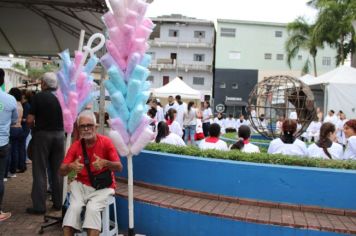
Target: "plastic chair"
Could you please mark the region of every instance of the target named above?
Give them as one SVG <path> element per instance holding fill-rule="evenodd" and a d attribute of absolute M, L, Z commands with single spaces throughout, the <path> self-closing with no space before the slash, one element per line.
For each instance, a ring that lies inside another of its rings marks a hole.
<path fill-rule="evenodd" d="M 108 203 L 108 204 L 104 209 L 102 213 L 102 230 L 100 234 L 102 236 L 114 236 L 118 235 L 118 228 L 117 219 L 116 204 L 115 197 L 113 196 L 109 198 Z M 85 230 L 83 231 L 74 235 L 76 236 L 86 236 L 87 234 Z M 113 219 L 110 217 L 113 216 Z M 109 214 L 112 213 L 114 214 Z"/>

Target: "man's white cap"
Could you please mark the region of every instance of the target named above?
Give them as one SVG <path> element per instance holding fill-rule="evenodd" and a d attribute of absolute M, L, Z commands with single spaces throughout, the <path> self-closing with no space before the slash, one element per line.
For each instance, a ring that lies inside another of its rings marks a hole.
<path fill-rule="evenodd" d="M 52 89 L 57 89 L 58 84 L 57 81 L 57 77 L 55 73 L 51 72 L 46 72 L 43 76 L 43 78 L 42 79 L 47 86 Z"/>
<path fill-rule="evenodd" d="M 297 120 L 298 118 L 297 117 L 297 113 L 295 112 L 291 112 L 289 116 L 289 119 L 293 120 Z"/>

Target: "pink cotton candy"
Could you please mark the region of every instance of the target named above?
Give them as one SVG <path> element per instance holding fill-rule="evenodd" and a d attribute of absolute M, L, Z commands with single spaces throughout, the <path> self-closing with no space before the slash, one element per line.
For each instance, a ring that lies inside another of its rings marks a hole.
<path fill-rule="evenodd" d="M 70 110 L 66 108 L 65 108 L 62 113 L 63 113 L 63 121 L 64 129 L 66 133 L 72 133 L 73 129 L 73 123 L 74 125 L 73 117 Z"/>
<path fill-rule="evenodd" d="M 117 24 L 116 20 L 114 16 L 111 12 L 108 12 L 104 14 L 103 17 L 102 17 L 105 24 L 108 29 L 113 28 L 117 26 Z"/>
<path fill-rule="evenodd" d="M 110 127 L 114 130 L 118 131 L 122 137 L 125 143 L 128 144 L 130 140 L 130 137 L 126 130 L 125 126 L 121 119 L 119 118 L 114 118 L 109 120 Z"/>
<path fill-rule="evenodd" d="M 142 38 L 146 40 L 148 39 L 150 34 L 152 33 L 152 30 L 141 24 L 136 30 L 135 32 L 135 36 L 133 37 L 138 38 Z"/>
<path fill-rule="evenodd" d="M 139 0 L 132 9 L 137 12 L 138 16 L 138 23 L 142 23 L 141 22 L 147 10 L 149 4 L 141 0 Z"/>
<path fill-rule="evenodd" d="M 75 54 L 74 63 L 77 69 L 78 67 L 79 69 L 80 63 L 83 57 L 83 53 L 80 51 L 75 51 Z"/>
<path fill-rule="evenodd" d="M 66 106 L 65 104 L 63 95 L 62 90 L 58 89 L 56 92 L 56 96 L 59 102 L 62 109 L 63 111 L 66 107 Z"/>
<path fill-rule="evenodd" d="M 136 141 L 134 140 L 137 140 L 139 136 L 147 126 L 151 123 L 152 123 L 152 119 L 145 115 L 141 118 L 140 124 L 136 129 L 134 133 L 131 135 L 130 142 L 132 143 Z"/>
<path fill-rule="evenodd" d="M 143 150 L 145 146 L 155 138 L 155 134 L 151 129 L 147 128 L 143 130 L 143 131 L 140 135 L 135 141 L 134 139 L 134 143 L 132 143 L 130 150 L 133 155 L 137 155 Z"/>
<path fill-rule="evenodd" d="M 147 18 L 144 18 L 142 24 L 143 25 L 148 28 L 151 29 L 155 28 L 154 27 L 154 24 L 151 19 Z"/>
<path fill-rule="evenodd" d="M 129 149 L 128 147 L 123 140 L 123 139 L 119 132 L 118 132 L 114 130 L 110 130 L 108 134 L 112 141 L 117 151 L 119 152 L 120 156 L 127 156 L 129 153 Z"/>
<path fill-rule="evenodd" d="M 92 85 L 89 83 L 85 83 L 83 87 L 79 89 L 78 88 L 78 93 L 79 95 L 78 100 L 79 104 L 83 102 L 89 94 L 92 88 Z"/>
<path fill-rule="evenodd" d="M 87 79 L 87 74 L 85 72 L 81 72 L 79 75 L 77 80 L 76 83 L 77 90 L 79 90 L 80 91 L 86 83 Z"/>
<path fill-rule="evenodd" d="M 107 48 L 110 54 L 115 61 L 117 63 L 121 70 L 126 70 L 126 63 L 124 59 L 121 56 L 115 45 L 111 40 L 107 40 L 106 45 Z"/>
<path fill-rule="evenodd" d="M 78 105 L 78 96 L 77 92 L 75 92 L 71 91 L 70 93 L 69 91 L 68 104 L 68 108 L 70 111 L 73 117 L 76 117 L 77 113 Z"/>
<path fill-rule="evenodd" d="M 125 23 L 131 26 L 136 27 L 137 24 L 137 20 L 138 16 L 137 12 L 136 12 L 132 10 L 128 10 L 127 13 L 125 20 Z"/>

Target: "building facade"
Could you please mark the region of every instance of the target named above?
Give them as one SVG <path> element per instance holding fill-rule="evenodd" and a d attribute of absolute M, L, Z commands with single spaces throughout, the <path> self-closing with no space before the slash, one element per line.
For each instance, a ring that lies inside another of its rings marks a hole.
<path fill-rule="evenodd" d="M 149 67 L 151 73 L 149 79 L 152 83 L 152 88 L 157 88 L 163 86 L 178 76 L 187 84 L 194 89 L 201 91 L 202 95 L 202 99 L 210 100 L 212 96 L 213 78 L 214 45 L 215 35 L 215 30 L 213 22 L 205 20 L 200 20 L 179 15 L 171 15 L 154 18 L 151 18 L 156 25 L 154 31 L 151 35 L 149 42 L 150 47 L 147 53 L 152 56 L 152 61 Z"/>
<path fill-rule="evenodd" d="M 26 66 L 26 59 L 21 58 L 5 57 L 0 56 L 0 68 L 4 70 L 5 74 L 5 82 L 1 88 L 4 91 L 8 92 L 11 88 L 16 87 L 23 86 L 25 81 L 28 81 L 27 72 L 27 70 L 25 71 L 20 70 L 14 67 L 15 64 L 22 66 L 24 69 Z"/>
<path fill-rule="evenodd" d="M 312 58 L 307 51 L 301 50 L 292 62 L 292 66 L 290 69 L 287 63 L 287 56 L 285 47 L 285 43 L 288 37 L 287 24 L 279 23 L 257 22 L 233 20 L 217 19 L 217 26 L 215 62 L 214 97 L 215 112 L 223 111 L 228 114 L 233 114 L 237 116 L 241 113 L 245 113 L 245 109 L 248 101 L 249 94 L 257 83 L 267 77 L 275 75 L 289 75 L 297 78 L 301 77 L 303 67 L 308 59 L 311 61 L 310 73 L 313 74 Z M 336 50 L 326 46 L 322 49 L 319 49 L 316 60 L 318 75 L 328 72 L 336 67 Z"/>

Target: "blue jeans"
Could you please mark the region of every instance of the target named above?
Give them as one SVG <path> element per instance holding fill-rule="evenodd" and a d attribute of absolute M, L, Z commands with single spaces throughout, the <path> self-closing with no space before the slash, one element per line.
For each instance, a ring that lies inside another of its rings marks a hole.
<path fill-rule="evenodd" d="M 20 160 L 22 159 L 21 155 L 25 154 L 21 151 L 21 141 L 23 138 L 23 131 L 21 127 L 11 127 L 10 130 L 10 134 L 11 152 L 10 171 L 10 173 L 14 174 L 16 173 L 19 161 Z"/>
<path fill-rule="evenodd" d="M 25 171 L 26 169 L 26 158 L 27 154 L 26 141 L 27 137 L 29 134 L 29 129 L 23 129 L 23 131 L 20 140 L 20 150 L 18 163 L 17 168 L 21 171 Z"/>
<path fill-rule="evenodd" d="M 8 156 L 9 149 L 9 145 L 5 145 L 0 147 L 0 212 L 2 209 L 2 203 L 4 192 L 4 182 L 3 182 L 5 174 L 6 164 Z"/>
<path fill-rule="evenodd" d="M 190 139 L 187 137 L 190 137 L 191 144 L 194 145 L 195 145 L 195 137 L 196 129 L 196 125 L 190 125 L 185 127 L 185 132 L 184 139 L 185 143 L 188 143 L 188 139 Z"/>

